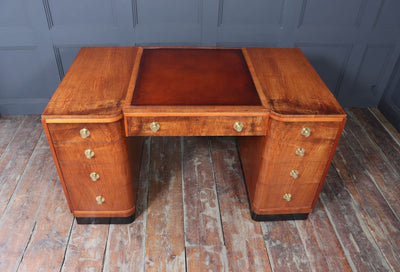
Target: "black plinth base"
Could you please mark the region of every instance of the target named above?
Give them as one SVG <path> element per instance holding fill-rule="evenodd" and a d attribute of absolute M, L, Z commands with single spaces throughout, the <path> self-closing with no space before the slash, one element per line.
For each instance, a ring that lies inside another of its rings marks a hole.
<path fill-rule="evenodd" d="M 128 217 L 76 217 L 76 220 L 78 224 L 129 224 L 133 222 L 135 218 L 135 214 L 132 215 Z"/>
<path fill-rule="evenodd" d="M 258 221 L 277 221 L 296 220 L 305 220 L 307 219 L 309 214 L 307 213 L 290 214 L 286 214 L 266 215 L 260 215 L 253 212 L 251 212 L 251 216 L 253 220 Z"/>

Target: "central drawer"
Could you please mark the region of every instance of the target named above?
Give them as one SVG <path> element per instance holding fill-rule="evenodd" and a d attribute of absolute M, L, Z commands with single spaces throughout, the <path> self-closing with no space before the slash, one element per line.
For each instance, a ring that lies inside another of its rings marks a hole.
<path fill-rule="evenodd" d="M 249 135 L 260 136 L 266 134 L 266 122 L 267 118 L 265 115 L 261 116 L 203 116 L 199 117 L 191 116 L 161 116 L 147 117 L 125 116 L 126 132 L 126 136 L 251 136 Z"/>

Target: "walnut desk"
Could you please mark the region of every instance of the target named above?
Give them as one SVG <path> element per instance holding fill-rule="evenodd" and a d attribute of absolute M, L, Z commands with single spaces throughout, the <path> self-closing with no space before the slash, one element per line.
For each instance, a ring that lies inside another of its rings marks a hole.
<path fill-rule="evenodd" d="M 142 136 L 236 136 L 245 177 L 253 219 L 258 220 L 293 219 L 305 219 L 315 205 L 346 119 L 345 113 L 308 61 L 299 49 L 253 48 L 186 48 L 99 47 L 95 48 L 82 48 L 42 115 L 42 121 L 63 188 L 70 208 L 79 223 L 102 222 L 116 223 L 134 220 L 137 182 L 141 157 Z"/>

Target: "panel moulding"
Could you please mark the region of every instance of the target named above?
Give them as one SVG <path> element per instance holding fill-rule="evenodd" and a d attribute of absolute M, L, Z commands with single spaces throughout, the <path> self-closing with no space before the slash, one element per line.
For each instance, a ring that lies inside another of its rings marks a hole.
<path fill-rule="evenodd" d="M 51 30 L 51 29 L 54 25 L 52 16 L 50 8 L 49 0 L 42 0 L 43 5 L 46 17 L 49 30 Z"/>
<path fill-rule="evenodd" d="M 138 9 L 137 0 L 132 0 L 132 25 L 134 29 L 138 23 Z"/>
<path fill-rule="evenodd" d="M 57 66 L 60 80 L 64 77 L 65 73 L 64 72 L 62 61 L 59 48 L 55 46 L 53 46 L 54 53 Z"/>

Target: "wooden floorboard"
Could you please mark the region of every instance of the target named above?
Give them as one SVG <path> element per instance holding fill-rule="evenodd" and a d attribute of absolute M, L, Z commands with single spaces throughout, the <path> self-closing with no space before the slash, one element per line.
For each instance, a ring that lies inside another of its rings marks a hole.
<path fill-rule="evenodd" d="M 145 267 L 146 237 L 147 225 L 147 204 L 149 177 L 150 159 L 150 142 L 151 138 L 147 138 L 144 144 L 142 156 L 141 172 L 140 173 L 136 206 L 136 216 L 135 220 L 132 224 L 122 225 L 111 225 L 107 245 L 107 249 L 105 254 L 104 267 L 103 271 L 143 271 Z"/>
<path fill-rule="evenodd" d="M 211 152 L 221 216 L 223 227 L 225 244 L 227 253 L 228 265 L 228 271 L 270 271 L 269 258 L 266 250 L 262 232 L 259 223 L 252 220 L 250 216 L 249 205 L 245 186 L 241 169 L 237 146 L 234 138 L 228 137 L 211 137 Z"/>
<path fill-rule="evenodd" d="M 26 116 L 21 124 L 15 132 L 9 143 L 1 156 L 0 169 L 1 176 L 0 177 L 0 220 L 6 208 L 18 185 L 19 179 L 23 175 L 26 165 L 29 160 L 41 134 L 42 130 L 39 116 Z M 5 136 L 7 138 L 7 132 Z"/>
<path fill-rule="evenodd" d="M 179 137 L 152 137 L 151 148 L 151 154 L 149 186 L 148 207 L 146 254 L 146 271 L 186 271 L 183 217 L 182 190 L 181 153 L 181 142 Z"/>
<path fill-rule="evenodd" d="M 220 213 L 212 162 L 209 150 L 209 137 L 181 137 L 182 157 L 183 185 L 184 218 L 186 255 L 188 270 L 199 271 L 205 271 L 214 269 L 218 271 L 227 271 L 228 268 L 227 263 L 226 248 L 224 242 Z"/>
<path fill-rule="evenodd" d="M 348 120 L 315 209 L 306 221 L 256 222 L 251 220 L 247 195 L 235 139 L 230 137 L 152 137 L 145 140 L 138 191 L 136 221 L 127 225 L 78 225 L 69 211 L 41 125 L 39 116 L 0 116 L 0 271 L 232 271 L 399 271 L 400 263 L 400 136 L 377 109 L 347 109 Z"/>
<path fill-rule="evenodd" d="M 13 196 L 8 204 L 7 208 L 2 216 L 0 224 L 0 271 L 14 271 L 19 267 L 20 263 L 23 258 L 27 248 L 30 243 L 34 230 L 38 228 L 37 221 L 37 214 L 44 205 L 43 200 L 48 188 L 54 173 L 54 168 L 49 148 L 38 143 L 32 154 L 26 167 L 21 175 L 18 185 L 15 190 Z M 45 139 L 43 132 L 40 142 L 44 143 Z"/>

